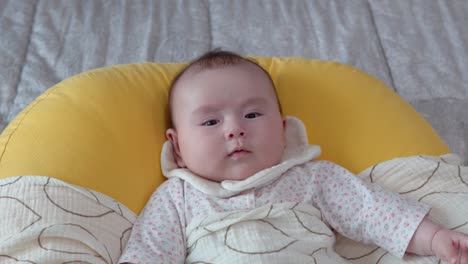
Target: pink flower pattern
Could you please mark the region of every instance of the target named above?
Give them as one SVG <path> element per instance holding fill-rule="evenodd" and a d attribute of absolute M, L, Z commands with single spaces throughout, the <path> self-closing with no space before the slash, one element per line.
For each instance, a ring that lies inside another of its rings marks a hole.
<path fill-rule="evenodd" d="M 201 192 L 188 183 L 176 178 L 169 179 L 155 191 L 134 224 L 131 236 L 119 262 L 144 263 L 184 263 L 186 251 L 185 242 L 185 227 L 194 219 L 214 213 L 241 210 L 247 210 L 270 204 L 289 202 L 304 203 L 318 208 L 329 226 L 344 236 L 363 243 L 373 243 L 400 257 L 404 256 L 408 243 L 422 220 L 429 210 L 429 206 L 415 201 L 406 199 L 395 193 L 386 191 L 380 186 L 363 181 L 347 170 L 331 162 L 325 161 L 313 161 L 290 169 L 275 181 L 269 185 L 248 190 L 228 198 L 221 198 L 207 195 Z"/>

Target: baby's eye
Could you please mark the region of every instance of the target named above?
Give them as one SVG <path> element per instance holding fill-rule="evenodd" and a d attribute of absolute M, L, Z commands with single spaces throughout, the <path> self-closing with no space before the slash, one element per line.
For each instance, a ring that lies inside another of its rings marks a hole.
<path fill-rule="evenodd" d="M 200 125 L 205 126 L 213 126 L 219 123 L 219 121 L 215 120 L 208 120 L 204 122 Z"/>
<path fill-rule="evenodd" d="M 249 113 L 244 116 L 245 118 L 249 119 L 253 119 L 258 117 L 262 115 L 261 114 L 256 112 L 252 112 L 254 113 Z"/>

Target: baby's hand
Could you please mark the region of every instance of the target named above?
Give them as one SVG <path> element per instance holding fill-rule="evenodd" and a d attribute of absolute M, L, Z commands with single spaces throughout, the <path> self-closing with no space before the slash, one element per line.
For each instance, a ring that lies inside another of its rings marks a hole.
<path fill-rule="evenodd" d="M 468 264 L 468 235 L 458 232 L 443 228 L 435 233 L 432 240 L 431 248 L 434 255 L 450 264 L 454 263 L 459 264 Z"/>

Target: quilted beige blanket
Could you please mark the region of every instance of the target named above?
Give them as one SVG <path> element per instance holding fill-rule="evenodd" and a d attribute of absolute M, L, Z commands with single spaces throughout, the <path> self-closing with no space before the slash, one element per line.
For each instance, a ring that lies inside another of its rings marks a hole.
<path fill-rule="evenodd" d="M 9 178 L 0 180 L 0 263 L 15 263 L 19 264 L 28 263 L 91 263 L 95 264 L 106 263 L 116 263 L 128 238 L 133 223 L 136 217 L 129 209 L 109 197 L 93 191 L 75 186 L 49 177 L 33 176 L 22 176 Z"/>
<path fill-rule="evenodd" d="M 11 177 L 0 181 L 0 263 L 116 263 L 128 238 L 135 215 L 121 204 L 107 196 L 48 177 L 34 176 Z M 204 250 L 208 248 L 221 250 L 226 257 L 224 263 L 234 259 L 236 263 L 391 263 L 439 263 L 435 257 L 406 256 L 401 260 L 372 245 L 363 245 L 335 234 L 323 223 L 320 212 L 313 207 L 289 203 L 284 203 L 258 208 L 252 211 L 210 216 L 187 227 L 187 244 L 188 248 L 187 263 L 204 256 L 209 257 L 213 250 Z M 468 233 L 468 167 L 461 166 L 461 161 L 457 156 L 450 155 L 441 157 L 420 156 L 396 159 L 377 164 L 359 174 L 362 179 L 379 184 L 404 196 L 411 197 L 432 206 L 430 213 L 431 219 L 449 228 Z M 260 243 L 263 233 L 273 238 L 267 243 Z"/>
<path fill-rule="evenodd" d="M 406 197 L 410 197 L 431 205 L 430 218 L 434 221 L 454 230 L 468 233 L 468 167 L 461 166 L 462 160 L 457 155 L 445 155 L 441 157 L 418 156 L 405 158 L 399 158 L 378 164 L 360 173 L 359 176 L 365 180 L 379 184 Z M 399 263 L 415 263 L 419 264 L 440 263 L 435 257 L 424 257 L 407 255 L 401 260 L 389 254 L 385 251 L 372 245 L 364 246 L 338 235 L 336 249 L 339 254 L 352 263 L 370 263 L 374 264 Z"/>

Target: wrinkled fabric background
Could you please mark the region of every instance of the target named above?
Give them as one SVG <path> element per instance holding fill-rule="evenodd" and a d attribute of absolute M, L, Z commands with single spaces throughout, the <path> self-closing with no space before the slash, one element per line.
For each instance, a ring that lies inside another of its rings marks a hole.
<path fill-rule="evenodd" d="M 292 1 L 248 0 L 165 0 L 153 1 L 149 0 L 129 1 L 110 0 L 90 1 L 30 0 L 24 1 L 0 0 L 0 131 L 21 110 L 49 87 L 70 76 L 95 68 L 116 64 L 142 62 L 172 62 L 187 61 L 213 48 L 219 47 L 246 55 L 261 56 L 293 56 L 336 61 L 354 66 L 379 78 L 398 93 L 429 121 L 453 151 L 468 162 L 468 51 L 468 1 L 462 0 L 441 1 L 437 0 L 300 0 Z"/>

